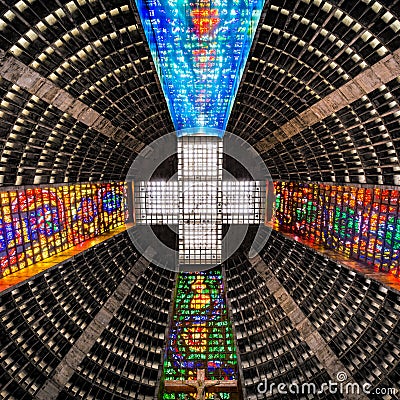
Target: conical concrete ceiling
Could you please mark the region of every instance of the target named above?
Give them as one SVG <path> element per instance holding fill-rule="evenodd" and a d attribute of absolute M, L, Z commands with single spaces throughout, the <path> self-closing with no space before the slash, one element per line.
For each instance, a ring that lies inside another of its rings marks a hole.
<path fill-rule="evenodd" d="M 0 0 L 0 137 L 1 157 L 0 182 L 1 186 L 116 180 L 123 179 L 133 159 L 143 146 L 174 129 L 136 10 L 130 0 Z M 249 141 L 260 151 L 274 179 L 361 184 L 399 185 L 400 1 L 351 1 L 267 0 L 227 129 Z M 114 399 L 153 399 L 158 389 L 175 276 L 144 261 L 133 247 L 125 232 L 1 294 L 1 333 L 2 341 L 0 398 L 8 399 Z M 398 292 L 361 273 L 352 270 L 274 231 L 258 260 L 250 262 L 243 251 L 226 263 L 228 300 L 234 324 L 245 399 L 264 398 L 256 390 L 264 378 L 288 383 L 295 380 L 320 384 L 344 371 L 352 382 L 373 384 L 373 388 L 396 386 L 399 381 L 400 300 Z M 324 393 L 317 398 L 337 399 L 341 396 Z M 397 399 L 397 394 L 388 394 L 385 399 Z M 377 398 L 372 394 L 357 398 Z M 270 398 L 285 398 L 275 393 Z"/>
<path fill-rule="evenodd" d="M 281 179 L 387 184 L 398 183 L 398 85 L 399 7 L 396 2 L 385 4 L 375 1 L 339 2 L 291 1 L 266 1 L 256 37 L 228 126 L 228 130 L 247 139 L 261 150 L 274 178 Z M 109 179 L 123 177 L 137 147 L 137 143 L 147 143 L 164 134 L 174 130 L 137 14 L 128 0 L 107 1 L 1 1 L 0 45 L 4 52 L 2 77 L 2 159 L 5 164 L 2 180 L 5 185 L 18 184 Z M 117 128 L 105 130 L 112 137 L 106 138 L 71 111 L 67 101 L 61 109 L 55 93 L 31 85 L 29 72 L 35 72 L 100 114 Z M 4 60 L 11 57 L 19 63 L 25 78 L 18 81 L 18 74 L 11 73 Z M 355 79 L 356 87 L 348 87 Z"/>

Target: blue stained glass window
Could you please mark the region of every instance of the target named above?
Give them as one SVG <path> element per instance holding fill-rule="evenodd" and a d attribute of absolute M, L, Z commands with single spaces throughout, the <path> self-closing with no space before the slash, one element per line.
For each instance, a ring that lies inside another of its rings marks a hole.
<path fill-rule="evenodd" d="M 263 6 L 264 0 L 199 0 L 195 1 L 181 0 L 136 0 L 138 9 L 169 108 L 176 131 L 196 127 L 196 133 L 211 133 L 206 128 L 225 130 L 255 32 Z"/>

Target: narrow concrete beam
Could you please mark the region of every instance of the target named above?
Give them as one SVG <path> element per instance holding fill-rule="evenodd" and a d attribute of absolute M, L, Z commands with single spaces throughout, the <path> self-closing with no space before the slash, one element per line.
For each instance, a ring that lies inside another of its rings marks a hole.
<path fill-rule="evenodd" d="M 74 118 L 91 128 L 113 139 L 134 151 L 138 153 L 145 145 L 145 144 L 135 138 L 129 133 L 115 126 L 107 119 L 97 112 L 56 85 L 50 80 L 42 76 L 37 72 L 14 57 L 0 50 L 0 76 L 57 108 L 62 111 L 69 114 Z"/>
<path fill-rule="evenodd" d="M 272 134 L 258 142 L 254 147 L 261 153 L 265 153 L 279 143 L 283 142 L 299 133 L 307 127 L 311 126 L 316 123 L 329 116 L 385 84 L 400 76 L 400 49 L 387 56 L 377 63 L 366 69 L 354 78 L 316 103 L 306 110 L 274 131 Z"/>
<path fill-rule="evenodd" d="M 338 373 L 346 373 L 347 379 L 342 382 L 344 386 L 348 383 L 357 383 L 351 375 L 349 371 L 337 357 L 326 342 L 287 291 L 282 285 L 273 273 L 264 262 L 258 254 L 257 256 L 249 260 L 259 274 L 264 278 L 267 287 L 278 303 L 283 309 L 302 338 L 307 344 L 322 365 L 330 376 L 333 382 L 341 382 L 337 380 Z M 366 400 L 369 398 L 362 394 L 346 394 L 346 399 L 353 400 Z"/>
<path fill-rule="evenodd" d="M 83 360 L 110 322 L 113 316 L 117 311 L 132 289 L 137 281 L 149 264 L 147 260 L 141 257 L 133 266 L 111 296 L 110 296 L 91 322 L 87 327 L 55 369 L 52 378 L 47 380 L 34 397 L 39 400 L 55 400 L 74 373 L 77 368 Z"/>

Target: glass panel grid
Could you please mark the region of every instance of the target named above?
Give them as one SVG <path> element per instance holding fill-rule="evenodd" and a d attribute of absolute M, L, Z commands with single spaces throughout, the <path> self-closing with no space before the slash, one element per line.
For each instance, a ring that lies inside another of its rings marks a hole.
<path fill-rule="evenodd" d="M 400 244 L 399 191 L 387 189 L 329 185 L 292 182 L 275 182 L 276 198 L 276 208 L 275 225 L 276 229 L 296 234 L 306 239 L 344 254 L 347 258 L 352 258 L 386 271 L 397 273 L 399 264 Z"/>
<path fill-rule="evenodd" d="M 222 139 L 203 136 L 186 136 L 178 139 L 178 182 L 181 195 L 179 206 L 180 213 L 179 220 L 179 264 L 187 264 L 205 265 L 219 263 L 222 258 L 222 161 Z"/>
<path fill-rule="evenodd" d="M 139 189 L 135 191 L 135 206 L 136 224 L 148 224 L 152 225 L 161 224 L 178 224 L 179 210 L 179 188 L 177 182 L 153 181 L 147 182 L 139 182 L 137 186 Z"/>
<path fill-rule="evenodd" d="M 135 191 L 135 215 L 137 224 L 172 224 L 177 225 L 179 218 L 179 199 L 180 195 L 178 182 L 152 181 L 149 182 L 138 182 L 136 186 L 139 189 Z M 258 224 L 264 222 L 265 206 L 265 185 L 263 182 L 241 181 L 222 181 L 222 224 Z M 188 187 L 187 191 L 193 195 L 200 191 L 204 195 L 204 185 L 200 182 L 198 187 L 193 183 L 194 188 Z M 199 205 L 198 211 L 203 215 L 209 216 L 209 205 L 205 202 Z M 184 213 L 189 214 L 191 210 L 188 204 L 184 204 Z M 212 197 L 218 196 L 212 186 L 210 192 Z"/>
<path fill-rule="evenodd" d="M 176 131 L 187 128 L 215 128 L 225 130 L 232 107 L 264 3 L 262 0 L 238 0 L 233 2 L 225 0 L 219 1 L 201 0 L 194 2 L 183 0 L 173 0 L 160 2 L 152 0 L 136 0 L 138 10 L 169 108 Z"/>
<path fill-rule="evenodd" d="M 123 182 L 115 183 L 87 183 L 71 185 L 40 187 L 6 191 L 0 192 L 0 276 L 5 276 L 67 249 L 82 242 L 124 224 L 125 217 L 124 210 L 125 186 Z"/>
<path fill-rule="evenodd" d="M 263 182 L 249 181 L 222 181 L 222 204 L 223 224 L 259 224 L 263 222 L 265 213 L 265 194 L 266 186 Z"/>
<path fill-rule="evenodd" d="M 206 373 L 206 379 L 225 380 L 237 379 L 237 362 L 232 330 L 227 311 L 223 278 L 220 269 L 195 273 L 179 273 L 177 280 L 177 285 L 174 309 L 164 364 L 163 379 L 168 380 L 177 380 L 196 379 L 197 369 L 204 369 Z M 192 394 L 163 393 L 163 399 L 179 399 L 196 398 Z M 219 394 L 222 399 L 231 399 L 230 394 L 226 393 Z M 206 398 L 214 398 L 211 393 Z"/>

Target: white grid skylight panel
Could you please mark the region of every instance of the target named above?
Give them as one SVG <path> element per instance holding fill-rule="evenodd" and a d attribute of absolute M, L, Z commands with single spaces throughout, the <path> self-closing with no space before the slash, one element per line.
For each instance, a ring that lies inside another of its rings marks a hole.
<path fill-rule="evenodd" d="M 135 201 L 136 223 L 141 224 L 178 224 L 179 200 L 178 182 L 153 181 L 148 182 L 139 182 L 139 191 L 135 193 Z"/>
<path fill-rule="evenodd" d="M 178 164 L 178 174 L 179 178 L 184 179 L 202 180 L 220 178 L 220 168 L 222 171 L 222 165 L 219 164 L 219 159 L 222 155 L 222 143 L 221 139 L 212 137 L 184 137 L 179 139 L 178 148 L 179 159 Z M 218 164 L 219 168 L 215 168 Z"/>
<path fill-rule="evenodd" d="M 264 218 L 265 198 L 265 186 L 262 182 L 246 181 L 226 181 L 222 183 L 222 205 L 223 223 L 228 224 L 257 224 L 262 223 Z"/>
<path fill-rule="evenodd" d="M 218 187 L 216 183 L 209 183 L 190 181 L 182 182 L 183 192 L 183 203 L 182 203 L 184 215 L 188 218 L 193 217 L 197 220 L 201 221 L 205 217 L 210 218 L 217 213 L 216 205 L 219 197 Z"/>
<path fill-rule="evenodd" d="M 179 246 L 179 263 L 183 265 L 206 265 L 217 264 L 222 261 L 222 224 L 261 224 L 264 218 L 265 196 L 266 183 L 250 181 L 228 181 L 222 182 L 222 169 L 223 153 L 222 140 L 214 137 L 193 137 L 182 137 L 178 141 L 178 182 L 157 181 L 145 182 L 140 182 L 136 185 L 139 189 L 135 194 L 137 222 L 143 224 L 178 224 Z"/>
<path fill-rule="evenodd" d="M 197 224 L 184 224 L 182 227 L 182 237 L 180 237 L 179 248 L 179 262 L 182 264 L 210 264 L 219 262 L 222 254 L 222 244 L 221 240 L 222 234 L 222 226 L 214 223 L 210 224 Z"/>
<path fill-rule="evenodd" d="M 222 171 L 222 140 L 215 137 L 199 137 L 181 137 L 178 142 L 178 181 L 181 189 L 179 231 L 179 263 L 184 264 L 211 264 L 220 262 L 222 245 L 222 215 L 220 206 L 222 197 L 221 191 Z"/>

